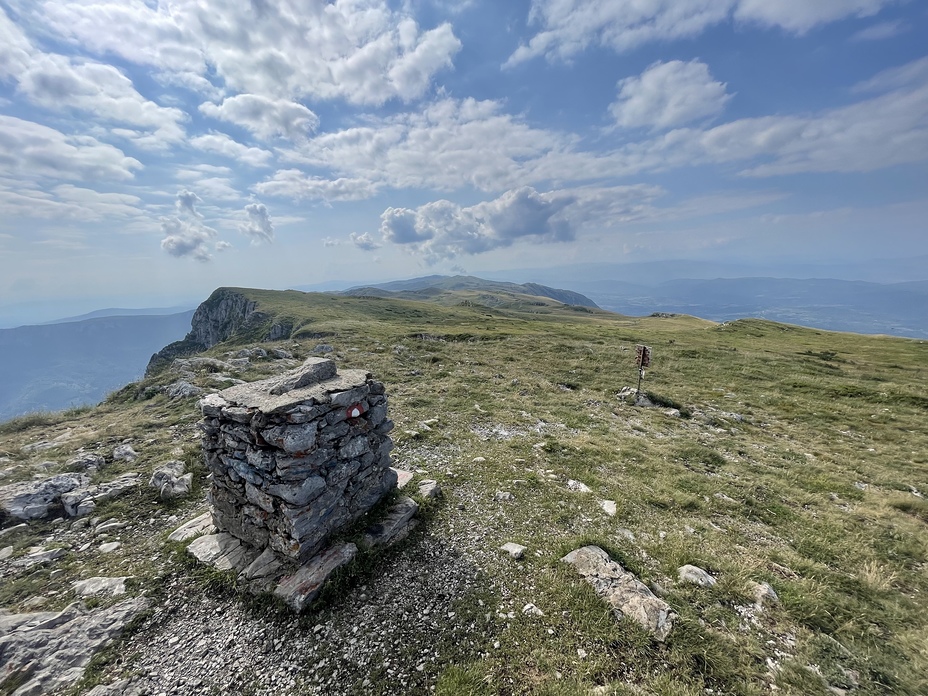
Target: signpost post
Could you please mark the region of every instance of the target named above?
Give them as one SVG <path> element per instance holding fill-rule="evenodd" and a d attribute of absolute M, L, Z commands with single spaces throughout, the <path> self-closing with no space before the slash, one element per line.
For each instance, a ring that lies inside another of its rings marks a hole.
<path fill-rule="evenodd" d="M 640 393 L 641 384 L 644 374 L 645 368 L 649 367 L 651 358 L 651 349 L 649 346 L 638 344 L 640 345 L 636 345 L 636 365 L 638 366 L 639 372 L 638 385 L 636 389 L 636 400 Z"/>

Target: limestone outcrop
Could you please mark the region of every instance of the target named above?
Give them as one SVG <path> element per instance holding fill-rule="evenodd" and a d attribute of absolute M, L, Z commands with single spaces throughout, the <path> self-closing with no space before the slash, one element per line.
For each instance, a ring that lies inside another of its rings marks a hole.
<path fill-rule="evenodd" d="M 30 696 L 51 693 L 66 689 L 79 679 L 93 656 L 118 636 L 130 621 L 148 606 L 148 599 L 136 597 L 102 609 L 88 610 L 79 601 L 58 612 L 40 612 L 17 614 L 0 611 L 0 682 L 20 685 L 12 692 L 19 696 Z"/>
<path fill-rule="evenodd" d="M 146 369 L 146 375 L 155 374 L 168 365 L 176 358 L 195 354 L 203 351 L 229 338 L 238 330 L 257 320 L 267 319 L 256 311 L 257 303 L 232 288 L 219 288 L 205 301 L 199 305 L 191 320 L 191 329 L 184 339 L 170 344 L 152 356 Z"/>

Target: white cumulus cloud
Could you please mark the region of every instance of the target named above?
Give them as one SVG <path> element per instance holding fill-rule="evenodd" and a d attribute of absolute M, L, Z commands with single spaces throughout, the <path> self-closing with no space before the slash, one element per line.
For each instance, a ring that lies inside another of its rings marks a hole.
<path fill-rule="evenodd" d="M 142 0 L 127 0 L 118 4 L 58 0 L 40 5 L 41 20 L 71 42 L 99 54 L 114 54 L 127 61 L 157 68 L 159 72 L 183 75 L 183 80 L 206 94 L 209 85 L 195 81 L 194 76 L 207 78 L 210 85 L 221 82 L 228 90 L 280 99 L 340 99 L 359 104 L 379 104 L 394 98 L 407 101 L 419 98 L 427 91 L 436 72 L 449 68 L 462 45 L 448 23 L 424 30 L 403 10 L 392 10 L 387 0 L 276 0 L 272 2 L 242 2 L 238 0 L 218 0 L 208 3 L 147 3 Z M 101 31 L 101 27 L 119 27 L 119 31 Z"/>
<path fill-rule="evenodd" d="M 199 110 L 208 116 L 236 124 L 250 131 L 261 140 L 270 140 L 280 137 L 296 140 L 307 136 L 315 130 L 319 124 L 319 120 L 315 113 L 301 104 L 282 99 L 272 99 L 252 94 L 241 94 L 226 99 L 220 104 L 207 102 L 200 105 Z"/>
<path fill-rule="evenodd" d="M 184 188 L 177 193 L 175 201 L 175 216 L 161 217 L 159 221 L 163 238 L 161 242 L 162 249 L 172 256 L 179 258 L 190 257 L 202 262 L 210 261 L 211 257 L 208 245 L 218 237 L 217 231 L 203 223 L 203 216 L 195 207 L 203 202 L 197 194 Z"/>
<path fill-rule="evenodd" d="M 134 170 L 143 168 L 138 160 L 127 156 L 119 149 L 89 136 L 68 135 L 47 126 L 10 116 L 0 114 L 0 176 L 32 178 L 39 176 L 56 179 L 74 179 L 83 181 L 106 180 L 122 180 L 134 178 Z"/>
<path fill-rule="evenodd" d="M 148 132 L 137 132 L 137 138 L 143 146 L 159 148 L 182 139 L 186 133 L 181 123 L 187 118 L 181 109 L 161 106 L 141 95 L 135 88 L 131 80 L 112 65 L 41 51 L 30 42 L 19 28 L 13 24 L 0 6 L 0 44 L 6 42 L 7 46 L 0 49 L 0 76 L 5 76 L 17 83 L 17 92 L 33 104 L 55 111 L 71 109 L 92 115 L 103 122 L 124 124 L 143 129 Z"/>
<path fill-rule="evenodd" d="M 261 203 L 252 203 L 245 206 L 244 210 L 247 220 L 239 226 L 239 230 L 248 237 L 255 243 L 263 241 L 269 243 L 273 243 L 275 229 L 270 217 L 269 211 L 265 205 Z"/>
<path fill-rule="evenodd" d="M 374 240 L 374 239 L 368 231 L 362 234 L 350 233 L 349 237 L 352 244 L 358 248 L 367 251 L 371 251 L 380 248 L 381 244 Z M 330 246 L 327 243 L 326 246 Z"/>
<path fill-rule="evenodd" d="M 639 209 L 658 192 L 652 187 L 615 187 L 607 189 L 559 190 L 541 193 L 530 187 L 522 187 L 508 191 L 496 199 L 465 207 L 447 200 L 439 200 L 414 208 L 387 208 L 381 216 L 380 230 L 385 241 L 405 247 L 422 256 L 430 264 L 464 255 L 474 255 L 509 246 L 517 242 L 546 243 L 568 242 L 574 239 L 579 229 L 590 223 L 615 224 L 637 217 Z"/>
<path fill-rule="evenodd" d="M 618 100 L 610 107 L 618 125 L 625 127 L 637 127 L 670 128 L 694 121 L 709 118 L 720 114 L 731 97 L 726 91 L 726 85 L 713 79 L 706 64 L 695 60 L 689 62 L 675 61 L 654 63 L 639 76 L 623 79 L 618 84 Z"/>

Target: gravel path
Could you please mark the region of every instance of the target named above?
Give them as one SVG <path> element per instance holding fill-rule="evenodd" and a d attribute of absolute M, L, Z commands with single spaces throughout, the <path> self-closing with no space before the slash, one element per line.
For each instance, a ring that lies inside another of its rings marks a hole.
<path fill-rule="evenodd" d="M 223 592 L 204 593 L 201 585 L 184 576 L 168 582 L 169 601 L 154 612 L 120 648 L 125 660 L 108 668 L 114 675 L 103 680 L 110 688 L 97 687 L 93 694 L 269 694 L 428 693 L 434 690 L 439 674 L 449 664 L 478 657 L 493 641 L 492 628 L 475 596 L 487 593 L 488 580 L 467 557 L 472 555 L 421 528 L 397 551 L 384 554 L 352 584 L 340 590 L 320 609 L 311 609 L 301 617 L 284 614 L 268 617 L 266 605 L 239 601 Z M 112 683 L 118 672 L 135 674 L 128 683 Z"/>

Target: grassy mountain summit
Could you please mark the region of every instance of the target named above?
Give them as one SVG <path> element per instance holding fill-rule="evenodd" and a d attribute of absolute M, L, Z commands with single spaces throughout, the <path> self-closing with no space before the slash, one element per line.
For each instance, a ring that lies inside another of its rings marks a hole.
<path fill-rule="evenodd" d="M 71 602 L 70 583 L 92 575 L 134 576 L 131 591 L 161 598 L 165 606 L 206 606 L 215 625 L 227 620 L 282 641 L 272 663 L 258 662 L 258 652 L 229 634 L 231 688 L 254 693 L 427 693 L 430 687 L 443 694 L 712 693 L 865 694 L 928 693 L 928 534 L 928 432 L 925 428 L 928 345 L 921 341 L 823 332 L 756 319 L 719 324 L 687 316 L 628 317 L 542 298 L 471 290 L 443 290 L 435 301 L 225 288 L 204 302 L 189 340 L 218 339 L 199 354 L 203 362 L 163 360 L 144 380 L 129 385 L 91 411 L 0 424 L 0 455 L 6 483 L 62 470 L 78 449 L 106 457 L 100 480 L 132 470 L 148 475 L 163 459 L 180 458 L 196 473 L 194 493 L 187 501 L 165 504 L 150 488 L 100 503 L 94 515 L 127 523 L 118 533 L 123 546 L 105 557 L 83 548 L 91 532 L 52 521 L 31 521 L 0 565 L 0 606 L 19 612 L 39 593 L 52 597 L 46 610 Z M 203 469 L 199 462 L 196 397 L 166 388 L 182 379 L 205 391 L 270 375 L 316 352 L 335 358 L 340 368 L 366 368 L 385 383 L 395 423 L 393 463 L 423 478 L 438 479 L 445 497 L 429 504 L 421 527 L 399 549 L 360 559 L 323 602 L 295 621 L 272 606 L 237 596 L 231 582 L 201 573 L 164 536 L 182 521 L 205 510 Z M 619 620 L 561 557 L 586 544 L 597 544 L 664 599 L 678 616 L 666 642 L 656 642 L 631 620 Z M 145 661 L 177 630 L 198 641 L 197 626 L 156 612 L 93 670 L 80 688 L 135 673 L 155 674 Z M 651 345 L 654 358 L 643 385 L 654 407 L 637 406 L 619 393 L 636 382 L 635 344 Z M 196 676 L 203 691 L 222 688 L 195 654 L 174 653 L 172 672 Z M 67 549 L 64 556 L 38 570 L 15 565 L 38 543 Z M 677 575 L 683 565 L 698 565 L 717 580 L 711 588 L 688 584 Z M 113 461 L 113 447 L 127 440 L 140 454 L 135 462 Z M 528 547 L 521 561 L 498 550 L 507 541 Z M 768 583 L 779 599 L 758 600 L 751 583 Z M 262 357 L 254 349 L 289 351 L 294 359 Z M 276 679 L 283 664 L 292 664 L 293 685 Z M 148 675 L 153 690 L 169 690 L 169 683 Z M 29 450 L 37 442 L 60 443 L 48 449 Z"/>
<path fill-rule="evenodd" d="M 434 275 L 409 280 L 397 281 L 350 289 L 343 292 L 348 295 L 374 295 L 403 297 L 409 299 L 427 299 L 434 300 L 441 295 L 447 295 L 446 300 L 452 303 L 463 292 L 476 293 L 484 298 L 485 303 L 492 304 L 492 298 L 497 298 L 496 302 L 516 301 L 519 296 L 539 297 L 553 299 L 564 304 L 597 308 L 597 304 L 584 295 L 573 291 L 554 288 L 535 283 L 518 284 L 509 282 L 488 280 L 470 276 L 450 276 Z"/>

